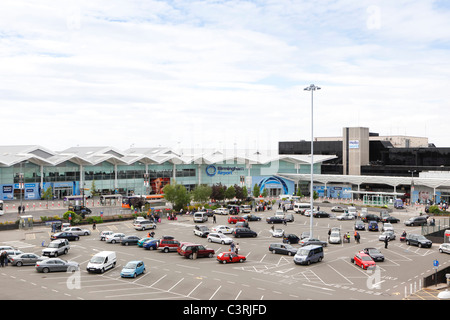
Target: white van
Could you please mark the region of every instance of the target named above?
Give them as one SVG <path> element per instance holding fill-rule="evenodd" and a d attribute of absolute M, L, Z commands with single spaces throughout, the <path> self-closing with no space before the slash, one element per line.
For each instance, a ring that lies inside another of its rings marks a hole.
<path fill-rule="evenodd" d="M 310 209 L 311 205 L 310 203 L 301 203 L 295 202 L 293 208 L 293 209 L 295 213 L 299 213 L 303 214 L 307 209 Z"/>
<path fill-rule="evenodd" d="M 297 264 L 304 264 L 308 265 L 314 262 L 321 262 L 324 257 L 323 247 L 322 246 L 314 245 L 310 245 L 303 247 L 299 248 L 295 256 L 294 257 L 294 263 Z"/>
<path fill-rule="evenodd" d="M 204 222 L 208 221 L 208 217 L 206 213 L 207 212 L 195 212 L 194 214 L 193 221 L 196 222 Z"/>
<path fill-rule="evenodd" d="M 116 253 L 112 251 L 103 251 L 94 255 L 88 263 L 86 268 L 88 272 L 99 272 L 104 273 L 105 271 L 115 267 L 117 259 L 116 257 Z"/>

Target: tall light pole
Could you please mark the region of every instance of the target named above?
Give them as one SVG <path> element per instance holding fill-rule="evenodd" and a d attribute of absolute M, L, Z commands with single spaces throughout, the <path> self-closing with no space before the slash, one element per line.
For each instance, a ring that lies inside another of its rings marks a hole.
<path fill-rule="evenodd" d="M 313 201 L 314 201 L 313 194 L 314 190 L 313 189 L 313 168 L 314 164 L 313 157 L 314 151 L 313 144 L 314 140 L 313 119 L 313 92 L 316 90 L 320 90 L 321 88 L 312 84 L 308 87 L 304 88 L 305 91 L 310 91 L 311 93 L 311 163 L 310 165 L 311 169 L 310 174 L 311 178 L 310 185 L 310 238 L 313 238 L 313 210 L 314 206 Z"/>

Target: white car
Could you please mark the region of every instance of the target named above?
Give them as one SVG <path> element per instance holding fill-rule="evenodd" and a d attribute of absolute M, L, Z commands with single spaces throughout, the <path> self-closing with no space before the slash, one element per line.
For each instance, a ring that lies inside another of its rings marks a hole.
<path fill-rule="evenodd" d="M 229 209 L 225 208 L 218 208 L 214 210 L 213 211 L 214 214 L 224 215 L 228 215 L 229 213 Z"/>
<path fill-rule="evenodd" d="M 114 234 L 115 232 L 109 230 L 105 230 L 101 232 L 100 235 L 100 239 L 101 241 L 105 241 L 107 236 L 110 235 Z"/>
<path fill-rule="evenodd" d="M 439 248 L 439 252 L 441 253 L 445 253 L 450 254 L 450 243 L 442 243 Z"/>
<path fill-rule="evenodd" d="M 386 231 L 382 233 L 379 237 L 379 241 L 384 241 L 386 237 L 388 237 L 388 241 L 395 240 L 396 237 L 394 232 L 392 231 Z"/>
<path fill-rule="evenodd" d="M 328 242 L 331 244 L 340 244 L 342 241 L 341 235 L 339 231 L 332 231 L 328 239 Z"/>
<path fill-rule="evenodd" d="M 121 233 L 113 233 L 113 234 L 106 236 L 105 241 L 108 243 L 113 243 L 113 244 L 117 242 L 121 242 L 121 241 L 125 236 L 125 234 Z"/>
<path fill-rule="evenodd" d="M 390 223 L 384 223 L 382 227 L 382 231 L 391 231 L 393 232 L 394 230 L 393 225 Z"/>
<path fill-rule="evenodd" d="M 311 212 L 311 210 L 309 209 L 307 210 L 305 210 L 304 215 L 309 217 Z M 318 212 L 315 208 L 313 211 L 313 214 Z"/>
<path fill-rule="evenodd" d="M 273 237 L 277 237 L 279 238 L 283 237 L 284 233 L 284 230 L 282 229 L 273 229 L 275 230 L 270 230 L 271 233 Z"/>
<path fill-rule="evenodd" d="M 233 232 L 233 228 L 231 228 L 227 226 L 223 225 L 219 225 L 211 229 L 213 233 L 214 232 L 226 234 L 231 234 Z"/>
<path fill-rule="evenodd" d="M 79 227 L 67 227 L 62 229 L 62 231 L 66 232 L 70 232 L 77 235 L 82 236 L 86 236 L 91 234 L 91 231 L 87 229 L 82 229 Z"/>
<path fill-rule="evenodd" d="M 355 219 L 355 216 L 353 214 L 349 213 L 345 213 L 336 217 L 338 221 L 339 220 L 351 220 Z"/>
<path fill-rule="evenodd" d="M 233 239 L 221 233 L 209 233 L 207 237 L 208 242 L 212 242 L 224 244 L 231 244 L 232 241 L 233 243 Z"/>

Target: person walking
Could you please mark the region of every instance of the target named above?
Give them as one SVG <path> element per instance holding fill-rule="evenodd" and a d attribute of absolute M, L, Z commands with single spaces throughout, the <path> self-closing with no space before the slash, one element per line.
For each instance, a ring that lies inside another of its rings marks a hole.
<path fill-rule="evenodd" d="M 388 244 L 389 240 L 387 236 L 386 235 L 384 240 L 385 248 L 386 250 L 388 248 Z"/>
<path fill-rule="evenodd" d="M 6 253 L 4 250 L 0 255 L 0 263 L 1 267 L 2 267 L 6 266 L 4 264 L 4 259 L 6 255 Z"/>
<path fill-rule="evenodd" d="M 213 218 L 213 222 L 215 225 L 216 221 L 216 216 L 214 213 Z"/>
<path fill-rule="evenodd" d="M 237 243 L 235 249 L 235 253 L 238 254 L 239 250 L 239 243 Z"/>
<path fill-rule="evenodd" d="M 192 253 L 194 261 L 196 258 L 197 260 L 198 251 L 198 247 L 194 245 L 192 248 Z"/>

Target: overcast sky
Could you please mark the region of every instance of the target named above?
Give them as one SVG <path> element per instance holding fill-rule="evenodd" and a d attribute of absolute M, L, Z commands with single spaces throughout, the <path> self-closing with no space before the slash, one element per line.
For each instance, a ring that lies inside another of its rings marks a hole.
<path fill-rule="evenodd" d="M 450 147 L 449 123 L 450 119 L 450 5 L 448 1 L 418 0 L 336 0 L 306 1 L 300 0 L 216 1 L 88 0 L 84 1 L 2 0 L 0 4 L 0 90 L 2 145 L 36 144 L 58 151 L 74 146 L 112 146 L 118 148 L 162 146 L 192 148 L 210 147 L 225 148 L 277 148 L 280 141 L 311 140 L 311 94 L 303 89 L 313 83 L 323 88 L 314 94 L 314 135 L 320 137 L 341 136 L 343 127 L 364 126 L 381 135 L 425 136 L 439 147 Z"/>

